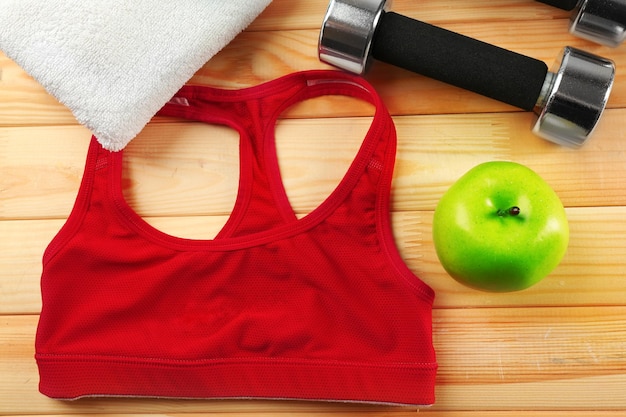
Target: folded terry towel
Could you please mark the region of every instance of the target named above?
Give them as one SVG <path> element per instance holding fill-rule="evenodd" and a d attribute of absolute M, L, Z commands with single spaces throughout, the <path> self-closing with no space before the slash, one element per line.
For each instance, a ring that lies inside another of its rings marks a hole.
<path fill-rule="evenodd" d="M 0 0 L 0 49 L 45 87 L 47 91 L 70 109 L 78 121 L 93 132 L 105 148 L 116 151 L 121 149 L 138 134 L 155 113 L 213 56 L 254 20 L 261 13 L 271 0 L 57 0 Z"/>

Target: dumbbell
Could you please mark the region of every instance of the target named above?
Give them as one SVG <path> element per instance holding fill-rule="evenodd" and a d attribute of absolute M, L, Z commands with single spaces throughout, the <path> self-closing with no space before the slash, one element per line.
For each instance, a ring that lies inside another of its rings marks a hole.
<path fill-rule="evenodd" d="M 570 24 L 570 33 L 589 40 L 612 47 L 616 47 L 623 42 L 626 36 L 626 0 L 537 0 L 537 1 L 568 11 L 573 11 Z"/>
<path fill-rule="evenodd" d="M 558 69 L 551 73 L 544 62 L 495 46 L 389 11 L 392 2 L 383 0 L 331 0 L 320 32 L 318 52 L 322 61 L 356 74 L 363 74 L 368 70 L 373 58 L 489 97 L 528 111 L 534 110 L 539 115 L 532 132 L 543 138 L 562 145 L 573 147 L 581 146 L 592 133 L 605 107 L 613 83 L 615 67 L 612 61 L 567 46 L 557 62 Z"/>

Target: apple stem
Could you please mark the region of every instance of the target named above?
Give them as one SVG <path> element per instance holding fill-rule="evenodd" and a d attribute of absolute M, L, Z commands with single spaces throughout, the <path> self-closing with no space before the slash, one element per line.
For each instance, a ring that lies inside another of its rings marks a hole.
<path fill-rule="evenodd" d="M 514 206 L 504 210 L 500 209 L 499 209 L 497 213 L 499 217 L 512 216 L 518 216 L 521 212 L 520 208 L 516 206 Z"/>

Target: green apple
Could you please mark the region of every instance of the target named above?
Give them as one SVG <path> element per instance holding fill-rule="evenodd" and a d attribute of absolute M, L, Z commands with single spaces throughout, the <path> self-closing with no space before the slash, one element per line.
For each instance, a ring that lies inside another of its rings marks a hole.
<path fill-rule="evenodd" d="M 548 275 L 561 261 L 567 249 L 569 238 L 569 227 L 563 204 L 549 185 L 534 171 L 518 163 L 502 161 L 494 161 L 478 165 L 469 171 L 450 187 L 440 200 L 435 210 L 433 222 L 433 238 L 437 256 L 447 272 L 458 281 L 472 288 L 496 292 L 516 291 L 530 287 Z"/>

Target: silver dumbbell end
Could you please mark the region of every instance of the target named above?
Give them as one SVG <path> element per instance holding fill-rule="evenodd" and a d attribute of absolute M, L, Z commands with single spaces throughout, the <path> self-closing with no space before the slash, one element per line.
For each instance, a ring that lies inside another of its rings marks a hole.
<path fill-rule="evenodd" d="M 538 117 L 533 129 L 534 134 L 558 144 L 570 147 L 579 147 L 583 145 L 593 132 L 606 106 L 614 80 L 615 72 L 615 64 L 611 61 L 571 47 L 566 47 L 560 59 L 555 65 L 559 68 L 554 72 L 549 72 L 535 108 Z"/>
<path fill-rule="evenodd" d="M 618 46 L 623 42 L 626 37 L 626 0 L 580 0 L 571 18 L 570 31 L 573 34 L 591 41 L 612 47 Z"/>
<path fill-rule="evenodd" d="M 361 75 L 368 71 L 371 61 L 371 50 L 375 32 L 383 13 L 389 10 L 391 6 L 391 0 L 345 0 L 335 1 L 331 0 L 320 31 L 318 50 L 320 60 L 353 73 Z"/>

